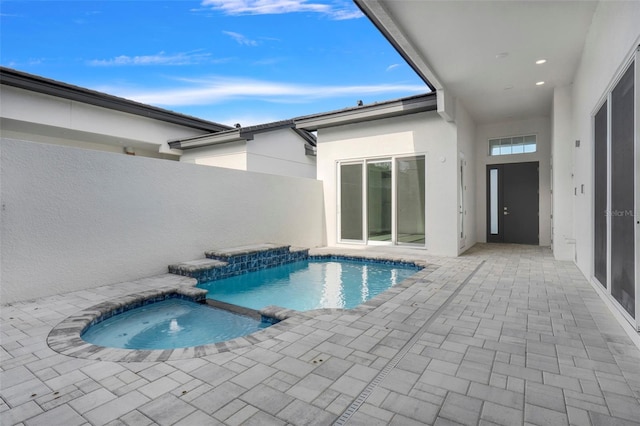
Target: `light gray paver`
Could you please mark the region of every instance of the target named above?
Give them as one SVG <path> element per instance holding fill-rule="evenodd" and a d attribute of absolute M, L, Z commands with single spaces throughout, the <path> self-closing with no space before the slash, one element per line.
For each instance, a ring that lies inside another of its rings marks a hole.
<path fill-rule="evenodd" d="M 0 424 L 60 424 L 124 425 L 171 424 L 278 425 L 293 424 L 328 425 L 335 421 L 395 358 L 396 362 L 346 423 L 350 424 L 445 425 L 548 425 L 640 425 L 640 351 L 635 347 L 573 263 L 555 261 L 548 248 L 479 244 L 459 258 L 438 258 L 415 249 L 375 247 L 354 251 L 359 255 L 420 260 L 429 267 L 365 305 L 353 311 L 323 310 L 292 317 L 260 333 L 262 338 L 228 342 L 215 349 L 191 348 L 153 355 L 126 353 L 125 360 L 99 361 L 82 346 L 58 353 L 47 346 L 46 337 L 56 324 L 99 303 L 144 291 L 193 284 L 181 277 L 162 276 L 3 306 L 0 312 Z M 316 251 L 352 254 L 348 249 L 327 248 Z M 107 349 L 101 353 L 109 360 L 116 352 Z M 447 309 L 437 311 L 451 295 Z M 401 350 L 416 337 L 406 353 Z"/>
<path fill-rule="evenodd" d="M 140 407 L 139 410 L 141 412 L 151 419 L 156 423 L 160 425 L 172 425 L 184 418 L 196 410 L 193 406 L 180 400 L 180 399 L 170 394 L 167 394 L 155 399 Z"/>
<path fill-rule="evenodd" d="M 55 424 L 68 426 L 81 425 L 86 423 L 86 420 L 80 415 L 67 405 L 63 405 L 43 413 L 24 422 L 29 426 L 50 426 Z"/>

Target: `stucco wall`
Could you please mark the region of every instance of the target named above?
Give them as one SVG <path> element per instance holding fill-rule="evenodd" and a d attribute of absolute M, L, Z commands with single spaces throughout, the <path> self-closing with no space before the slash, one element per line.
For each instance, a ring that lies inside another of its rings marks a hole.
<path fill-rule="evenodd" d="M 584 46 L 582 59 L 574 80 L 572 95 L 573 120 L 572 139 L 581 141 L 580 147 L 574 150 L 575 175 L 574 182 L 576 187 L 586 186 L 583 194 L 580 190 L 574 200 L 574 223 L 576 239 L 576 260 L 578 266 L 587 278 L 592 276 L 593 254 L 592 240 L 593 236 L 593 141 L 592 116 L 603 97 L 626 65 L 631 53 L 640 43 L 640 2 L 599 2 Z"/>
<path fill-rule="evenodd" d="M 433 254 L 452 256 L 458 255 L 457 220 L 457 180 L 456 165 L 458 156 L 455 125 L 444 121 L 436 112 L 414 114 L 406 116 L 322 129 L 318 130 L 318 179 L 324 181 L 327 243 L 334 246 L 337 242 L 337 214 L 336 207 L 337 197 L 336 162 L 342 160 L 404 155 L 424 154 L 426 158 L 426 205 L 427 239 L 426 248 Z"/>
<path fill-rule="evenodd" d="M 1 237 L 1 302 L 5 303 L 102 285 L 167 272 L 167 264 L 202 258 L 204 250 L 260 242 L 278 242 L 310 247 L 324 245 L 322 183 L 311 179 L 292 178 L 195 165 L 20 141 L 1 139 L 0 160 L 2 213 L 0 225 Z"/>
<path fill-rule="evenodd" d="M 305 155 L 305 141 L 292 130 L 287 128 L 273 131 L 260 133 L 255 135 L 253 140 L 247 142 L 247 158 L 248 170 L 252 171 L 298 177 L 316 178 L 316 157 Z"/>
<path fill-rule="evenodd" d="M 305 143 L 300 137 L 290 129 L 286 128 L 255 134 L 253 140 L 235 142 L 213 145 L 196 149 L 184 150 L 180 161 L 204 165 L 228 168 L 295 177 L 316 178 L 316 157 L 305 155 Z"/>
<path fill-rule="evenodd" d="M 553 192 L 552 203 L 552 245 L 555 258 L 559 260 L 574 260 L 575 248 L 575 237 L 573 225 L 574 212 L 573 208 L 574 198 L 574 188 L 573 175 L 574 171 L 573 160 L 573 153 L 576 141 L 572 138 L 571 125 L 572 114 L 571 109 L 571 86 L 554 88 L 554 93 L 552 113 L 552 188 Z"/>
<path fill-rule="evenodd" d="M 458 184 L 458 193 L 462 190 L 463 212 L 463 224 L 461 230 L 459 223 L 458 233 L 461 235 L 458 253 L 462 253 L 470 248 L 477 242 L 476 227 L 476 143 L 476 124 L 467 112 L 463 105 L 457 100 L 455 109 L 456 113 L 456 125 L 458 145 L 458 170 L 462 161 L 463 168 L 463 180 L 462 185 Z M 458 183 L 460 178 L 460 173 L 457 169 Z"/>
<path fill-rule="evenodd" d="M 135 147 L 137 155 L 174 158 L 180 153 L 170 150 L 167 140 L 200 135 L 203 131 L 144 117 L 21 89 L 0 84 L 0 116 L 2 120 L 3 137 L 20 139 L 122 153 L 125 147 Z"/>
<path fill-rule="evenodd" d="M 247 145 L 245 141 L 238 141 L 229 143 L 209 146 L 195 149 L 185 150 L 180 158 L 181 162 L 241 170 L 247 170 Z"/>
<path fill-rule="evenodd" d="M 499 123 L 478 125 L 476 152 L 477 157 L 476 182 L 476 219 L 477 241 L 486 242 L 486 167 L 489 164 L 500 164 L 539 161 L 539 245 L 544 246 L 551 246 L 551 179 L 550 175 L 551 137 L 550 119 L 546 117 L 535 118 Z M 489 155 L 488 141 L 492 138 L 526 135 L 529 134 L 537 134 L 537 149 L 536 153 L 493 156 Z"/>

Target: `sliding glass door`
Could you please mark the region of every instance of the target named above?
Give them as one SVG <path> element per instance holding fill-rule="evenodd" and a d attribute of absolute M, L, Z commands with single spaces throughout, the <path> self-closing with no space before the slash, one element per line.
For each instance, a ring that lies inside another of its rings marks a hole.
<path fill-rule="evenodd" d="M 370 244 L 408 244 L 425 246 L 425 156 L 404 157 L 351 161 L 338 163 L 339 189 L 339 206 L 338 210 L 339 240 L 343 242 L 358 242 Z"/>
<path fill-rule="evenodd" d="M 605 99 L 593 116 L 594 130 L 594 226 L 593 250 L 594 254 L 593 278 L 616 303 L 624 314 L 637 329 L 640 324 L 637 311 L 640 304 L 638 300 L 640 251 L 640 220 L 638 215 L 640 178 L 640 99 L 640 91 L 636 84 L 640 79 L 640 72 L 637 58 L 631 62 L 610 91 Z"/>

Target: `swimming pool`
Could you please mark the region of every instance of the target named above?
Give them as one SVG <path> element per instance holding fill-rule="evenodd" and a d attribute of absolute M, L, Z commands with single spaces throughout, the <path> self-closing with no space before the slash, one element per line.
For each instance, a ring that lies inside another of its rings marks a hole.
<path fill-rule="evenodd" d="M 196 346 L 225 341 L 250 334 L 269 326 L 270 324 L 242 315 L 181 299 L 172 298 L 131 309 L 90 326 L 82 333 L 81 338 L 87 342 L 100 346 L 127 349 L 170 349 Z"/>
<path fill-rule="evenodd" d="M 272 305 L 302 311 L 324 308 L 338 308 L 351 309 L 381 293 L 417 272 L 420 268 L 414 265 L 404 264 L 391 264 L 345 260 L 322 259 L 300 261 L 219 280 L 198 284 L 198 288 L 207 290 L 207 298 L 256 310 Z"/>

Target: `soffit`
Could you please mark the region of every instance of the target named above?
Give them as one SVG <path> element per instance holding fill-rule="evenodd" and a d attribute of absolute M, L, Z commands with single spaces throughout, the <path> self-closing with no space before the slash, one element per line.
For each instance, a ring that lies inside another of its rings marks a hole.
<path fill-rule="evenodd" d="M 477 123 L 484 123 L 538 116 L 549 116 L 554 87 L 570 84 L 579 63 L 584 43 L 597 2 L 589 1 L 412 1 L 399 0 L 386 2 L 374 0 L 355 0 L 378 27 L 403 53 L 412 65 L 438 89 L 443 88 L 460 100 Z M 541 57 L 548 61 L 542 65 L 534 64 Z M 545 81 L 543 86 L 535 86 L 537 81 Z"/>

